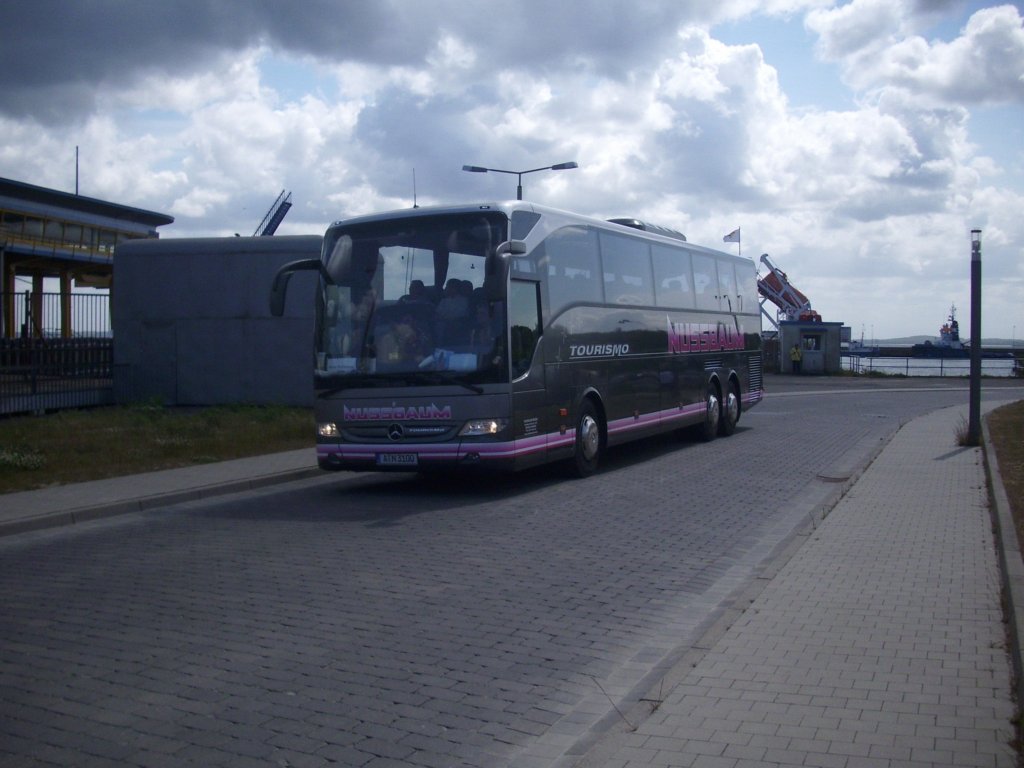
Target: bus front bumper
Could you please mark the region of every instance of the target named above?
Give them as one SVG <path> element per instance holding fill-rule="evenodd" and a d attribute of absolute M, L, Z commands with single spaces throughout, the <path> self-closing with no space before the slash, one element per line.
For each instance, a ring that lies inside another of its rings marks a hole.
<path fill-rule="evenodd" d="M 499 471 L 515 471 L 517 452 L 513 443 L 492 443 L 461 441 L 449 443 L 437 444 L 415 443 L 399 445 L 381 444 L 368 444 L 358 445 L 341 443 L 317 444 L 318 463 L 321 469 L 332 471 L 344 470 L 367 471 L 425 471 L 451 469 L 479 469 Z"/>

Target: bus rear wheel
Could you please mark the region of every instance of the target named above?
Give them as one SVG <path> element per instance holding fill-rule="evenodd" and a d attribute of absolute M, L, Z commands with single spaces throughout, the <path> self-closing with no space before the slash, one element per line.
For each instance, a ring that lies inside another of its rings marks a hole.
<path fill-rule="evenodd" d="M 705 400 L 705 412 L 704 419 L 700 427 L 700 436 L 704 441 L 708 442 L 714 439 L 718 434 L 720 426 L 721 416 L 721 403 L 717 387 L 713 383 L 709 383 L 707 388 Z"/>
<path fill-rule="evenodd" d="M 587 399 L 581 406 L 575 433 L 574 466 L 576 474 L 580 477 L 588 477 L 596 472 L 601 458 L 601 431 L 599 417 L 593 403 Z"/>
<path fill-rule="evenodd" d="M 740 415 L 740 404 L 738 386 L 734 382 L 729 384 L 726 396 L 721 406 L 721 413 L 719 429 L 719 433 L 723 436 L 729 436 L 734 434 Z"/>

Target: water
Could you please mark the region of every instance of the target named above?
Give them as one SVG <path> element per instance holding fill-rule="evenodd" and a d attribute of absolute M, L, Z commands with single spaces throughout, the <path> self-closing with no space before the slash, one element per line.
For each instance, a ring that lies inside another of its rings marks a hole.
<path fill-rule="evenodd" d="M 962 358 L 872 357 L 843 356 L 841 360 L 842 369 L 864 374 L 874 372 L 892 375 L 946 377 L 970 377 L 970 358 Z M 981 372 L 983 376 L 1002 377 L 1014 377 L 1015 360 L 1011 358 L 1001 359 L 983 359 L 981 361 Z"/>

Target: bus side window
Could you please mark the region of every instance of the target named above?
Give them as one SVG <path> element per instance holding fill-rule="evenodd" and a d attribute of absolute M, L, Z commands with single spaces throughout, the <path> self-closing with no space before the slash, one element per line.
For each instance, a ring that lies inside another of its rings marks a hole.
<path fill-rule="evenodd" d="M 759 297 L 756 280 L 756 270 L 752 261 L 736 264 L 736 271 L 738 286 L 737 291 L 741 297 L 739 311 L 747 313 L 757 313 L 759 308 Z"/>
<path fill-rule="evenodd" d="M 719 298 L 720 292 L 715 261 L 713 257 L 702 254 L 694 253 L 692 257 L 693 275 L 697 309 L 712 310 L 718 311 L 719 307 Z"/>
<path fill-rule="evenodd" d="M 600 242 L 604 272 L 605 301 L 609 303 L 642 304 L 652 304 L 654 300 L 653 287 L 649 249 L 647 243 L 601 231 Z"/>
<path fill-rule="evenodd" d="M 525 374 L 529 369 L 537 343 L 542 333 L 539 283 L 514 279 L 510 282 L 509 303 L 509 321 L 511 328 L 511 343 L 510 356 L 513 379 Z"/>
<path fill-rule="evenodd" d="M 717 259 L 717 272 L 720 295 L 720 309 L 723 311 L 736 312 L 740 311 L 740 298 L 737 292 L 734 268 L 732 263 L 723 259 Z"/>
<path fill-rule="evenodd" d="M 542 245 L 547 265 L 549 306 L 553 318 L 565 307 L 575 303 L 600 303 L 602 299 L 602 285 L 596 232 L 588 228 L 572 226 L 563 228 L 548 236 Z"/>
<path fill-rule="evenodd" d="M 654 243 L 652 247 L 652 257 L 654 272 L 656 304 L 661 307 L 681 309 L 694 307 L 694 293 L 692 287 L 692 270 L 689 252 L 683 249 Z"/>

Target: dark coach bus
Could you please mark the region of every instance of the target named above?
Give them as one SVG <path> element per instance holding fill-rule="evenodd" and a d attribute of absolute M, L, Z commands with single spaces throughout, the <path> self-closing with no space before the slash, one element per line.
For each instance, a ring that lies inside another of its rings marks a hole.
<path fill-rule="evenodd" d="M 314 380 L 318 462 L 323 469 L 427 471 L 433 468 L 474 467 L 514 470 L 563 459 L 582 477 L 595 472 L 607 447 L 672 429 L 694 428 L 706 439 L 732 434 L 742 413 L 762 398 L 760 315 L 753 261 L 689 244 L 681 234 L 634 220 L 602 221 L 522 202 L 406 209 L 337 222 L 326 231 L 322 257 L 290 263 L 280 269 L 271 292 L 271 313 L 282 314 L 289 275 L 298 270 L 315 269 L 321 275 L 316 301 Z"/>

